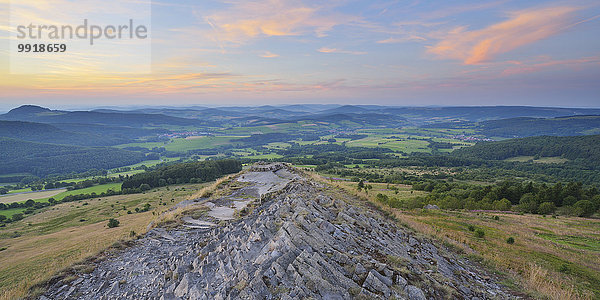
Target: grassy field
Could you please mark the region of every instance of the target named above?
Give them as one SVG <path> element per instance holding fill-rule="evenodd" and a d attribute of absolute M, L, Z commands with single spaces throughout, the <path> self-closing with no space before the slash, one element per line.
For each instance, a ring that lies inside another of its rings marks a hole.
<path fill-rule="evenodd" d="M 49 198 L 53 198 L 58 201 L 69 195 L 85 194 L 89 194 L 93 193 L 100 194 L 107 191 L 110 189 L 114 191 L 121 191 L 121 183 L 110 183 L 108 184 L 98 185 L 87 188 L 68 191 L 62 189 L 61 192 L 50 196 L 46 195 L 45 197 L 41 198 L 37 198 L 28 197 L 24 200 L 31 199 L 37 202 L 47 202 Z M 5 216 L 10 217 L 17 213 L 23 213 L 25 210 L 25 208 L 14 208 L 16 209 L 0 210 L 0 214 Z M 32 195 L 30 194 L 24 194 L 27 195 Z M 17 196 L 22 196 L 20 195 L 14 195 Z"/>
<path fill-rule="evenodd" d="M 202 149 L 208 149 L 217 147 L 223 145 L 234 143 L 236 139 L 242 138 L 243 137 L 225 136 L 204 136 L 202 137 L 179 138 L 172 140 L 172 142 L 164 146 L 167 151 L 184 152 L 191 150 Z"/>
<path fill-rule="evenodd" d="M 600 299 L 600 220 L 572 217 L 545 217 L 538 215 L 523 215 L 510 213 L 466 211 L 424 210 L 420 209 L 410 210 L 393 209 L 377 201 L 376 194 L 381 193 L 404 200 L 417 196 L 417 191 L 411 192 L 409 186 L 400 186 L 397 194 L 382 184 L 373 184 L 373 189 L 367 194 L 356 190 L 356 182 L 327 181 L 348 192 L 371 202 L 394 217 L 398 222 L 418 232 L 435 238 L 468 256 L 483 263 L 506 279 L 504 283 L 511 287 L 522 290 L 534 298 L 547 299 Z M 475 231 L 483 230 L 483 237 L 478 237 Z M 513 244 L 506 242 L 511 236 L 514 240 Z"/>
<path fill-rule="evenodd" d="M 121 240 L 133 239 L 131 231 L 142 235 L 146 230 L 147 225 L 161 213 L 180 201 L 197 192 L 209 184 L 195 184 L 175 187 L 157 189 L 141 194 L 121 195 L 66 203 L 46 208 L 40 213 L 28 217 L 23 220 L 8 224 L 0 230 L 0 292 L 0 299 L 13 299 L 23 297 L 30 287 L 47 279 L 57 272 L 88 257 L 97 255 L 101 251 Z M 117 218 L 120 222 L 120 226 L 115 228 L 106 227 L 108 218 Z M 146 203 L 151 205 L 151 211 L 140 213 L 135 213 L 135 208 L 142 208 Z M 128 215 L 127 211 L 134 212 Z"/>
<path fill-rule="evenodd" d="M 505 160 L 505 161 L 516 162 L 526 162 L 531 161 L 535 163 L 557 164 L 561 164 L 566 162 L 569 161 L 568 159 L 559 157 L 541 157 L 537 159 L 534 159 L 534 156 L 517 156 L 519 157 L 514 157 L 506 159 Z"/>
<path fill-rule="evenodd" d="M 57 190 L 43 191 L 23 193 L 21 194 L 9 194 L 4 196 L 0 196 L 0 203 L 5 203 L 20 202 L 25 201 L 29 199 L 39 199 L 52 197 L 66 191 L 66 189 L 59 189 Z"/>
<path fill-rule="evenodd" d="M 24 189 L 11 190 L 7 193 L 10 194 L 17 193 L 28 192 L 32 191 L 31 188 L 22 188 Z"/>

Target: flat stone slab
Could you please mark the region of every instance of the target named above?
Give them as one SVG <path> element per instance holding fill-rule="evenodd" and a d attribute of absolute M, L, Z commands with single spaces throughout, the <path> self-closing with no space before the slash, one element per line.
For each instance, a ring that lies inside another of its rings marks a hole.
<path fill-rule="evenodd" d="M 221 220 L 230 220 L 234 219 L 233 216 L 235 211 L 233 208 L 221 206 L 215 206 L 208 212 L 208 216 Z"/>

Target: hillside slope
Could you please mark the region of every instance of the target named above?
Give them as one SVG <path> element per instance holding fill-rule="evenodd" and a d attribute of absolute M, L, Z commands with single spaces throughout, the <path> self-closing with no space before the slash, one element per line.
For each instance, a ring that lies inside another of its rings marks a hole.
<path fill-rule="evenodd" d="M 73 270 L 71 274 L 53 279 L 43 297 L 53 299 L 76 298 L 81 299 L 124 299 L 128 298 L 179 299 L 348 299 L 356 298 L 387 299 L 391 297 L 415 299 L 437 298 L 498 299 L 514 298 L 505 288 L 466 260 L 398 226 L 355 198 L 333 199 L 326 191 L 326 187 L 315 183 L 294 170 L 278 164 L 254 166 L 250 171 L 242 173 L 214 192 L 212 198 L 202 198 L 179 204 L 181 210 L 198 209 L 205 212 L 181 218 L 185 224 L 168 231 L 162 228 L 153 229 L 131 247 L 93 263 L 94 270 L 86 273 Z"/>
<path fill-rule="evenodd" d="M 594 115 L 589 115 L 585 116 L 569 116 L 553 118 L 532 118 L 524 117 L 485 121 L 481 122 L 459 122 L 441 123 L 423 126 L 429 128 L 473 129 L 478 133 L 482 134 L 489 137 L 499 137 L 508 138 L 538 136 L 544 135 L 557 136 L 591 135 L 600 133 L 600 116 Z"/>
<path fill-rule="evenodd" d="M 476 158 L 492 160 L 501 160 L 513 157 L 522 156 L 531 156 L 552 157 L 561 156 L 570 160 L 578 160 L 584 163 L 596 166 L 600 164 L 600 135 L 591 135 L 587 136 L 576 136 L 562 137 L 544 136 L 513 139 L 495 142 L 481 142 L 471 147 L 467 147 L 454 151 L 451 155 L 462 157 Z"/>
<path fill-rule="evenodd" d="M 194 126 L 199 126 L 205 123 L 200 120 L 175 117 L 159 114 L 101 112 L 89 111 L 68 111 L 52 110 L 37 106 L 25 105 L 14 109 L 0 116 L 0 120 L 25 121 L 43 123 L 66 123 L 89 124 L 103 124 L 113 126 L 122 126 L 139 127 L 161 125 Z"/>
<path fill-rule="evenodd" d="M 91 147 L 71 146 L 31 142 L 0 137 L 0 162 L 0 174 L 19 173 L 30 173 L 39 176 L 44 176 L 58 173 L 83 172 L 93 169 L 109 169 L 137 163 L 143 161 L 145 158 L 144 154 L 136 152 L 107 147 Z"/>
<path fill-rule="evenodd" d="M 120 137 L 104 135 L 101 133 L 92 133 L 70 132 L 49 124 L 36 123 L 17 121 L 0 121 L 0 137 L 17 139 L 34 142 L 88 146 L 108 146 L 126 143 L 133 140 L 131 139 Z"/>

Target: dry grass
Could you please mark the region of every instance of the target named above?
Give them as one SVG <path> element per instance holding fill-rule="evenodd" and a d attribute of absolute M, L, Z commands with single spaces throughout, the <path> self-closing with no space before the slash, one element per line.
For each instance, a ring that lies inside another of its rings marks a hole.
<path fill-rule="evenodd" d="M 206 186 L 206 183 L 179 187 L 162 188 L 142 194 L 121 195 L 61 204 L 46 209 L 21 221 L 9 224 L 0 230 L 0 247 L 6 247 L 5 251 L 0 251 L 0 299 L 14 299 L 24 297 L 31 287 L 47 280 L 54 274 L 74 264 L 96 256 L 105 249 L 119 241 L 124 241 L 136 238 L 129 233 L 143 234 L 147 231 L 147 226 L 160 212 L 168 209 L 191 194 Z M 142 208 L 147 202 L 152 206 L 149 212 L 127 214 L 128 210 L 133 211 L 137 207 Z M 120 222 L 120 226 L 115 228 L 107 228 L 108 218 L 117 218 Z M 14 238 L 16 231 L 20 236 Z"/>
<path fill-rule="evenodd" d="M 225 177 L 223 177 L 217 180 L 213 183 L 201 189 L 195 193 L 187 197 L 187 200 L 194 200 L 200 198 L 207 198 L 211 197 L 216 190 L 223 185 L 229 183 L 233 178 L 237 177 L 239 173 L 237 174 L 229 175 Z"/>
<path fill-rule="evenodd" d="M 156 218 L 152 222 L 149 228 L 162 227 L 172 228 L 182 224 L 181 219 L 184 216 L 191 215 L 202 214 L 208 211 L 207 207 L 201 204 L 197 204 L 184 207 L 179 207 L 175 209 L 166 211 L 167 212 L 162 213 Z"/>
<path fill-rule="evenodd" d="M 15 202 L 20 202 L 25 201 L 31 199 L 40 199 L 45 198 L 52 197 L 66 191 L 66 189 L 58 189 L 60 190 L 43 191 L 28 193 L 9 195 L 0 196 L 0 203 L 3 203 L 7 204 Z"/>
<path fill-rule="evenodd" d="M 600 220 L 569 217 L 552 218 L 535 215 L 527 215 L 457 211 L 400 210 L 389 207 L 375 200 L 377 184 L 368 194 L 356 190 L 356 183 L 337 182 L 332 185 L 340 187 L 347 193 L 368 201 L 396 219 L 402 225 L 456 247 L 466 254 L 482 259 L 483 263 L 494 271 L 500 272 L 507 279 L 506 283 L 536 298 L 545 299 L 590 299 L 600 297 L 600 230 Z M 477 238 L 468 228 L 469 224 L 485 231 L 485 238 Z M 332 184 L 318 175 L 312 174 L 312 179 Z M 516 242 L 511 245 L 506 242 L 508 237 L 513 237 Z M 500 220 L 494 220 L 494 216 L 498 216 Z"/>
<path fill-rule="evenodd" d="M 531 289 L 551 299 L 573 300 L 582 299 L 592 299 L 592 295 L 590 293 L 580 294 L 576 292 L 574 286 L 570 285 L 566 285 L 554 274 L 550 274 L 548 270 L 541 267 L 534 263 L 530 263 L 528 272 L 525 274 L 527 286 Z"/>

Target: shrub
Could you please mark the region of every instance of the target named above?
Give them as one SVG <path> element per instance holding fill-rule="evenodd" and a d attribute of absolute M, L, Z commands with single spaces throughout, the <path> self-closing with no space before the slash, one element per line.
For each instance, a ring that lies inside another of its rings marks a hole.
<path fill-rule="evenodd" d="M 475 230 L 475 236 L 478 238 L 483 238 L 485 235 L 485 233 L 483 229 L 479 228 Z"/>
<path fill-rule="evenodd" d="M 493 219 L 497 221 L 501 220 L 500 219 L 499 216 L 494 216 L 494 218 Z"/>
<path fill-rule="evenodd" d="M 575 210 L 575 214 L 578 216 L 587 217 L 591 216 L 595 211 L 595 208 L 592 202 L 588 200 L 581 200 L 576 202 L 573 206 Z"/>
<path fill-rule="evenodd" d="M 569 272 L 570 274 L 570 268 L 568 264 L 564 263 L 559 266 L 559 272 L 568 274 Z"/>
<path fill-rule="evenodd" d="M 472 232 L 475 231 L 475 227 L 473 225 L 469 225 L 468 228 L 468 230 Z"/>
<path fill-rule="evenodd" d="M 541 204 L 540 205 L 538 208 L 538 213 L 541 214 L 545 215 L 553 213 L 556 209 L 556 207 L 554 203 L 552 202 L 545 202 Z"/>
<path fill-rule="evenodd" d="M 17 213 L 12 216 L 12 221 L 15 222 L 13 221 L 18 221 L 23 219 L 23 214 L 21 213 Z"/>
<path fill-rule="evenodd" d="M 505 241 L 509 244 L 514 244 L 514 238 L 512 237 L 510 237 Z"/>
<path fill-rule="evenodd" d="M 108 227 L 111 228 L 118 227 L 120 223 L 117 219 L 116 219 L 113 218 L 109 219 L 108 223 Z"/>
<path fill-rule="evenodd" d="M 494 201 L 493 205 L 495 210 L 504 211 L 510 211 L 512 206 L 511 202 L 508 199 L 504 198 L 503 199 Z"/>
<path fill-rule="evenodd" d="M 527 193 L 522 196 L 519 203 L 519 207 L 521 211 L 521 212 L 532 213 L 536 213 L 538 208 L 538 205 L 534 195 L 531 193 Z"/>

